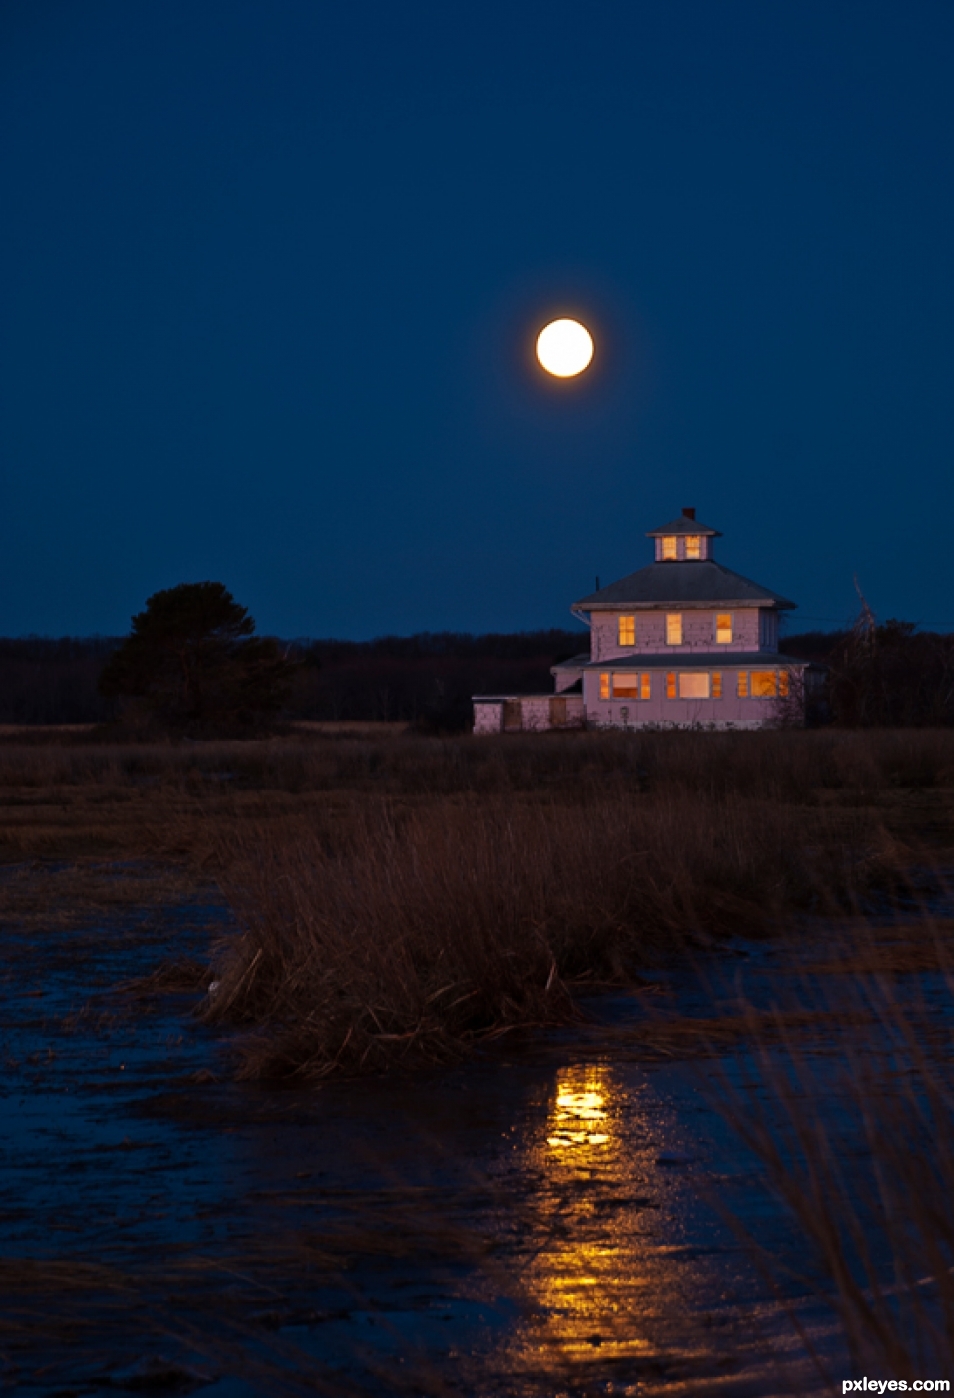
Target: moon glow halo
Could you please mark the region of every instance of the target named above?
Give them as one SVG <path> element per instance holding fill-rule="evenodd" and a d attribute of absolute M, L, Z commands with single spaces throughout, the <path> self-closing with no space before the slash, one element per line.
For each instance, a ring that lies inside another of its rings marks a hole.
<path fill-rule="evenodd" d="M 583 372 L 591 362 L 594 351 L 593 339 L 588 330 L 579 322 L 573 319 L 563 318 L 549 323 L 538 335 L 536 345 L 537 358 L 544 370 L 555 377 L 564 378 L 573 377 Z"/>

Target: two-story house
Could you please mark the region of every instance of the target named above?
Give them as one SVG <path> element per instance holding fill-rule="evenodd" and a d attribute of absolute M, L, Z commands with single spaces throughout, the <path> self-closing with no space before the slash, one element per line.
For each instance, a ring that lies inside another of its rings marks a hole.
<path fill-rule="evenodd" d="M 721 533 L 696 520 L 694 508 L 685 508 L 679 518 L 648 533 L 655 546 L 655 562 L 575 602 L 571 611 L 590 628 L 590 651 L 553 667 L 554 695 L 475 696 L 475 732 L 579 726 L 758 728 L 796 719 L 804 710 L 804 697 L 824 681 L 824 668 L 778 654 L 779 614 L 796 604 L 714 561 L 714 541 Z"/>

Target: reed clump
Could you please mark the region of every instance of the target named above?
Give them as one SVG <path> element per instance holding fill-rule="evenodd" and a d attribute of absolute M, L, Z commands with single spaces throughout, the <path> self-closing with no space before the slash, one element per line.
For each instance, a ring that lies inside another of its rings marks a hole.
<path fill-rule="evenodd" d="M 256 1027 L 242 1045 L 240 1075 L 318 1077 L 333 1071 L 355 1072 L 451 1057 L 482 1039 L 526 1026 L 564 1022 L 578 1014 L 576 992 L 585 984 L 620 982 L 680 945 L 742 931 L 758 932 L 797 906 L 846 907 L 890 861 L 891 849 L 874 822 L 863 813 L 818 811 L 809 830 L 795 812 L 772 801 L 714 798 L 677 789 L 647 800 L 617 792 L 571 802 L 435 799 L 423 805 L 381 804 L 360 809 L 337 833 L 326 822 L 291 821 L 232 830 L 218 851 L 220 883 L 243 929 L 220 948 L 215 990 L 204 1009 L 209 1020 Z"/>

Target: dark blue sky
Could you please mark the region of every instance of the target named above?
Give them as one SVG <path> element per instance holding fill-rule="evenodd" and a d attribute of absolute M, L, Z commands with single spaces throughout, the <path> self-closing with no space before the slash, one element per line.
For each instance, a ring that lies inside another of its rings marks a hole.
<path fill-rule="evenodd" d="M 484 0 L 470 4 L 415 0 L 6 0 L 0 9 L 0 185 L 2 258 L 0 634 L 122 632 L 151 591 L 186 580 L 221 579 L 268 632 L 359 637 L 431 629 L 501 630 L 565 624 L 570 601 L 650 560 L 645 532 L 689 505 L 724 534 L 719 559 L 800 602 L 794 628 L 853 615 L 855 571 L 875 610 L 954 630 L 952 456 L 954 433 L 954 5 L 738 0 Z M 545 381 L 531 361 L 535 331 L 559 313 L 579 313 L 598 339 L 594 368 L 578 382 Z"/>

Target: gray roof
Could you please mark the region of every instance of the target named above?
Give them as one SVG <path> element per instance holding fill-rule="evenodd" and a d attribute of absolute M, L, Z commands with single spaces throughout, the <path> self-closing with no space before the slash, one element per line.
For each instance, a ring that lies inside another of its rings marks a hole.
<path fill-rule="evenodd" d="M 753 604 L 785 609 L 795 608 L 796 604 L 711 560 L 669 561 L 653 563 L 581 599 L 573 605 L 581 609 L 617 606 L 650 607 L 674 606 L 739 605 Z"/>
<path fill-rule="evenodd" d="M 578 670 L 588 663 L 590 659 L 590 651 L 588 650 L 565 660 L 555 663 L 551 668 L 551 673 L 560 670 Z"/>
<path fill-rule="evenodd" d="M 657 537 L 665 535 L 688 535 L 722 537 L 721 532 L 703 524 L 692 517 L 682 514 L 679 518 L 666 525 L 647 532 L 646 537 Z"/>
<path fill-rule="evenodd" d="M 713 669 L 724 671 L 738 669 L 776 669 L 799 670 L 810 668 L 827 670 L 823 664 L 801 660 L 776 652 L 677 652 L 667 655 L 656 652 L 618 657 L 589 662 L 584 668 L 603 672 L 629 670 L 635 671 L 658 670 L 674 671 L 698 668 Z"/>

